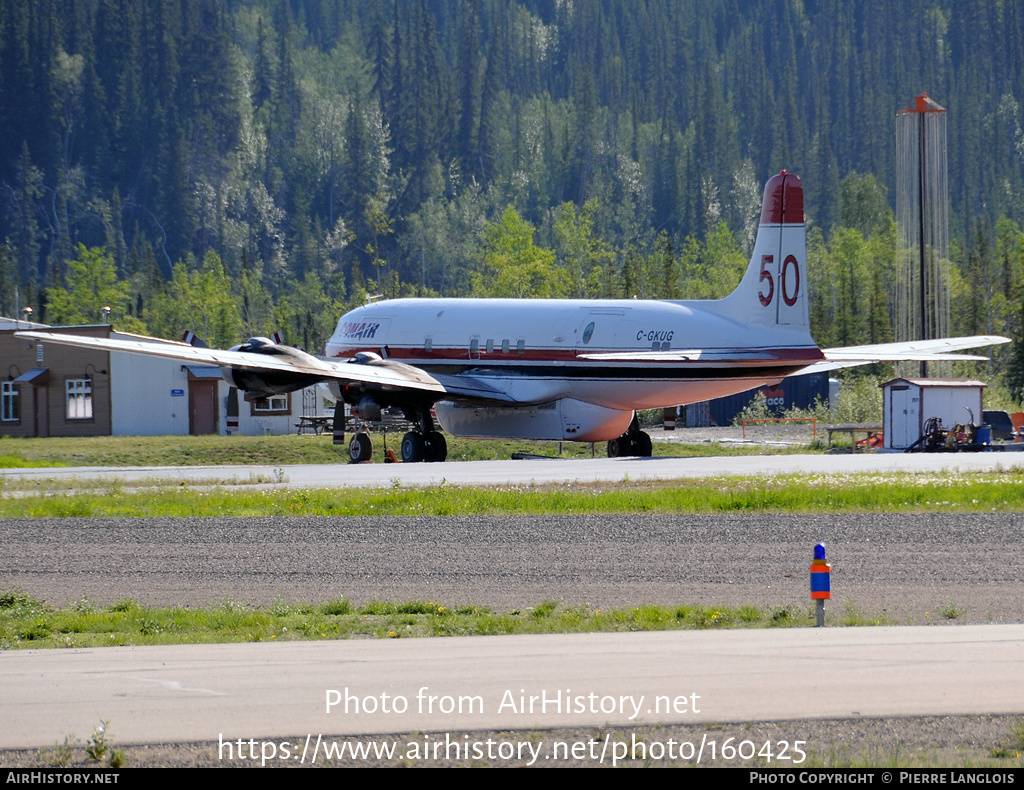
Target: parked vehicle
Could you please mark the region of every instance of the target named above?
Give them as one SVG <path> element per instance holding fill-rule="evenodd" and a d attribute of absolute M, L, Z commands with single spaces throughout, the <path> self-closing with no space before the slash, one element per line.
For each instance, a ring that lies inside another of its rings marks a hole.
<path fill-rule="evenodd" d="M 985 410 L 983 413 L 983 422 L 991 427 L 991 437 L 992 441 L 1013 441 L 1016 437 L 1016 433 L 1011 419 L 1008 413 L 1004 411 L 994 410 Z"/>

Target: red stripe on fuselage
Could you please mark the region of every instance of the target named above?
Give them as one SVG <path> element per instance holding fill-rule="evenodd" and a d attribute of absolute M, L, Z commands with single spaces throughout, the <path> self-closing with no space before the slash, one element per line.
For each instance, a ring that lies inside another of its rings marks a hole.
<path fill-rule="evenodd" d="M 752 358 L 710 356 L 693 360 L 663 360 L 641 359 L 625 361 L 621 360 L 577 359 L 580 354 L 598 354 L 661 353 L 650 349 L 542 349 L 526 350 L 521 353 L 513 349 L 506 353 L 481 351 L 471 357 L 467 348 L 433 348 L 429 353 L 421 347 L 407 348 L 388 346 L 388 359 L 409 364 L 462 362 L 468 365 L 506 363 L 512 365 L 524 363 L 554 363 L 577 362 L 582 365 L 654 365 L 663 366 L 696 365 L 755 366 L 804 365 L 825 358 L 819 348 L 775 349 L 744 349 L 751 354 L 767 354 L 772 356 Z M 380 353 L 381 347 L 354 347 L 335 351 L 332 359 L 347 359 L 361 352 Z M 734 353 L 723 350 L 725 354 Z"/>

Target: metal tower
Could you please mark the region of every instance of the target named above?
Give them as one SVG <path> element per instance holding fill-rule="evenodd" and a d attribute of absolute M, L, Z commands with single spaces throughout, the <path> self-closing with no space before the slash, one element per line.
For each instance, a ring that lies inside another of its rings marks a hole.
<path fill-rule="evenodd" d="M 896 216 L 900 234 L 896 286 L 896 341 L 907 341 L 948 337 L 950 328 L 947 174 L 947 149 L 946 110 L 922 92 L 911 107 L 898 111 L 896 117 L 897 175 Z M 927 376 L 927 363 L 921 362 L 919 372 L 922 377 Z M 902 369 L 899 375 L 912 375 L 914 371 Z"/>

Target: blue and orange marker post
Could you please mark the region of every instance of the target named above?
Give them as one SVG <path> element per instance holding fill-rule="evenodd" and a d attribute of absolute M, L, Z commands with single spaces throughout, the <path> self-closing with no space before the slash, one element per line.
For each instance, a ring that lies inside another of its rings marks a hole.
<path fill-rule="evenodd" d="M 816 627 L 824 627 L 824 601 L 831 598 L 830 583 L 830 576 L 831 566 L 826 560 L 825 544 L 821 542 L 814 547 L 814 558 L 810 567 L 810 581 L 811 599 L 816 601 Z"/>

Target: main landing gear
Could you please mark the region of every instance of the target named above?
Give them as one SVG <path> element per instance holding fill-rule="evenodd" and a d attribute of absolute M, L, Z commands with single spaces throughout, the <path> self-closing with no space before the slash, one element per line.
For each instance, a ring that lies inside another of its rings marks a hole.
<path fill-rule="evenodd" d="M 429 462 L 436 462 L 445 461 L 447 454 L 447 446 L 443 435 L 435 430 L 431 430 L 425 435 L 418 431 L 410 431 L 404 435 L 401 446 L 401 456 L 402 462 L 408 463 L 424 461 Z"/>
<path fill-rule="evenodd" d="M 447 445 L 444 436 L 435 429 L 429 408 L 423 409 L 418 408 L 413 411 L 407 409 L 406 417 L 418 425 L 418 429 L 406 433 L 402 440 L 400 451 L 401 461 L 405 463 L 428 462 L 443 462 L 447 456 Z M 349 454 L 352 463 L 361 463 L 371 460 L 373 451 L 370 435 L 362 428 L 352 436 L 349 445 Z"/>
<path fill-rule="evenodd" d="M 635 415 L 626 433 L 616 439 L 607 442 L 607 449 L 608 457 L 652 457 L 652 440 L 648 434 L 640 430 L 638 420 Z"/>
<path fill-rule="evenodd" d="M 418 430 L 410 431 L 404 435 L 401 446 L 401 459 L 403 463 L 425 462 L 441 462 L 447 459 L 447 446 L 444 436 L 435 429 L 429 406 L 406 409 L 404 414 L 408 420 L 417 424 Z"/>

